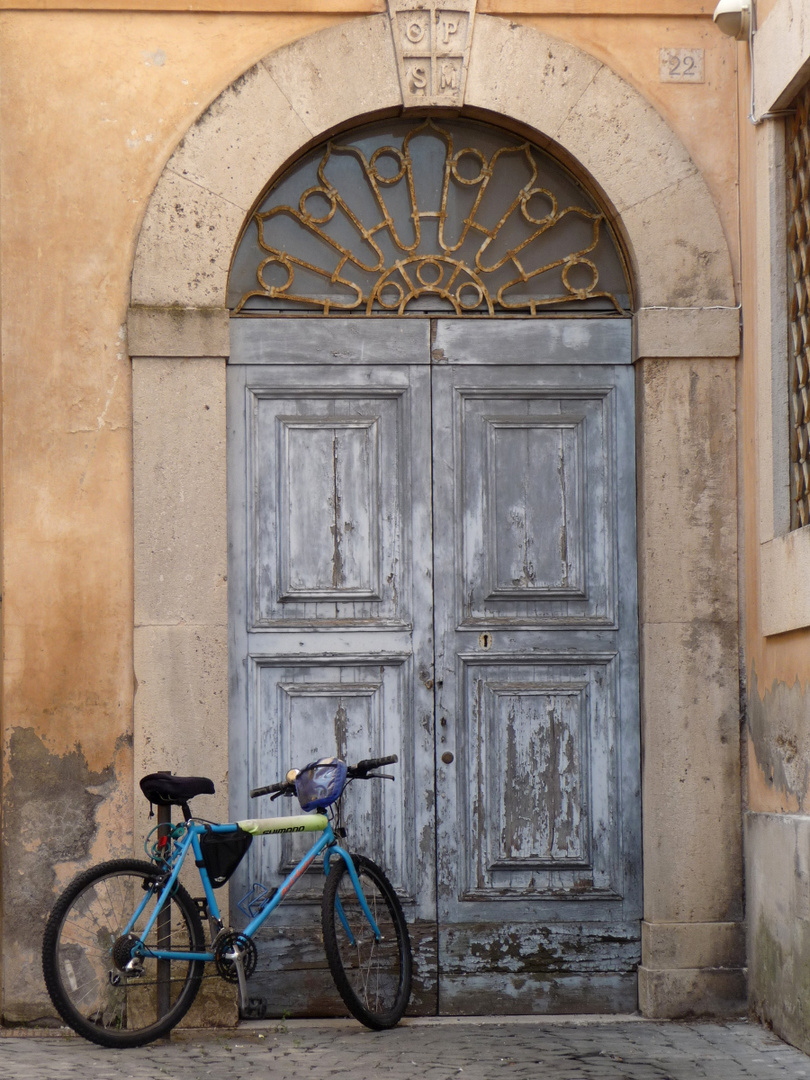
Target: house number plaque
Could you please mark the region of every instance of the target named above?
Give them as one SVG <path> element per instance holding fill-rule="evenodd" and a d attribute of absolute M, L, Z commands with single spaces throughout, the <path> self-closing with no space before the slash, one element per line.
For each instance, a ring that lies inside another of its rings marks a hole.
<path fill-rule="evenodd" d="M 423 106 L 461 106 L 463 100 L 476 0 L 387 0 L 398 66 L 403 103 L 406 107 Z"/>
<path fill-rule="evenodd" d="M 704 69 L 704 50 L 700 48 L 662 48 L 659 52 L 659 77 L 661 82 L 700 83 L 705 82 Z"/>

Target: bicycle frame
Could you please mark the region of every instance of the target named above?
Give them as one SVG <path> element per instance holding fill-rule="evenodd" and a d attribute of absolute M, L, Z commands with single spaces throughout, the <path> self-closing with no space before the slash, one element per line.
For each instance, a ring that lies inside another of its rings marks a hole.
<path fill-rule="evenodd" d="M 307 831 L 320 831 L 320 822 L 315 821 L 316 816 L 324 823 L 322 834 L 286 878 L 270 900 L 240 933 L 250 939 L 282 902 L 293 886 L 320 854 L 324 852 L 324 872 L 328 875 L 330 858 L 336 854 L 344 860 L 362 910 L 377 940 L 381 939 L 381 933 L 368 905 L 350 854 L 339 845 L 330 822 L 323 815 L 312 815 L 307 824 Z M 239 832 L 240 823 L 212 825 L 199 824 L 190 819 L 186 824 L 186 833 L 180 842 L 172 870 L 162 887 L 156 906 L 140 935 L 141 940 L 147 938 L 177 880 L 189 850 L 193 852 L 207 903 L 210 918 L 221 923 L 220 912 L 207 870 L 203 862 L 200 837 L 210 831 L 220 835 Z M 148 948 L 140 944 L 133 947 L 133 955 L 148 955 L 159 960 L 214 961 L 214 951 L 195 952 Z M 129 934 L 151 897 L 146 894 L 123 931 Z M 275 829 L 248 829 L 256 835 L 271 835 L 287 831 L 283 826 Z M 343 913 L 339 908 L 340 920 L 353 943 L 353 936 Z M 279 818 L 266 820 L 281 823 L 289 819 Z M 244 823 L 261 826 L 262 821 Z"/>

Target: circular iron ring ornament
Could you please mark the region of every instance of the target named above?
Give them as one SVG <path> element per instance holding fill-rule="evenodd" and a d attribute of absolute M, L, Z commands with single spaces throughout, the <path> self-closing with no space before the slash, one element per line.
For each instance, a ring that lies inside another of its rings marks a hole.
<path fill-rule="evenodd" d="M 477 309 L 485 301 L 488 315 L 494 314 L 494 309 L 485 287 L 476 274 L 468 267 L 445 256 L 417 256 L 410 259 L 400 261 L 381 276 L 371 291 L 365 309 L 369 315 L 376 309 L 375 304 L 386 311 L 402 315 L 411 302 L 423 296 L 437 296 L 451 305 L 457 315 Z M 432 280 L 425 280 L 425 271 L 429 268 L 439 272 Z M 464 300 L 463 294 L 471 290 L 476 297 L 473 303 Z M 397 274 L 403 281 L 393 280 Z"/>

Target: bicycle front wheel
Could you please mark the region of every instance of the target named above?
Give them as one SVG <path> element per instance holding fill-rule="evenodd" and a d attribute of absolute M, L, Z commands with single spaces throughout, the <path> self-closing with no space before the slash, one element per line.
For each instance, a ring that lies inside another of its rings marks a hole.
<path fill-rule="evenodd" d="M 126 970 L 132 946 L 139 938 L 159 898 L 159 876 L 151 863 L 135 860 L 116 860 L 99 865 L 79 875 L 56 902 L 46 925 L 42 952 L 44 981 L 56 1010 L 71 1028 L 88 1040 L 106 1047 L 138 1047 L 165 1035 L 186 1014 L 199 989 L 205 962 L 197 960 L 158 960 L 149 956 L 150 947 L 195 953 L 204 950 L 203 928 L 197 907 L 185 889 L 178 884 L 144 942 L 147 950 L 141 961 Z M 123 936 L 134 913 L 143 900 L 147 900 L 133 927 Z"/>
<path fill-rule="evenodd" d="M 353 859 L 367 904 L 381 933 L 381 938 L 377 939 L 362 909 L 343 858 L 335 856 L 324 890 L 322 905 L 322 922 L 325 950 L 331 973 L 342 999 L 353 1016 L 368 1027 L 376 1030 L 394 1027 L 405 1012 L 411 993 L 412 961 L 409 935 L 399 900 L 382 870 L 364 856 L 354 855 Z"/>

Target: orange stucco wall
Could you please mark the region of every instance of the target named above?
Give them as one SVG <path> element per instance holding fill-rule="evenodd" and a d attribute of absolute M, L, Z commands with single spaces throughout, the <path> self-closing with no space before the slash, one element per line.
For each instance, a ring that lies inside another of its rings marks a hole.
<path fill-rule="evenodd" d="M 75 2 L 69 6 L 44 2 L 0 6 L 0 198 L 0 293 L 2 297 L 2 665 L 3 807 L 5 827 L 23 838 L 4 850 L 2 953 L 5 1015 L 13 1020 L 41 1013 L 42 990 L 31 967 L 51 893 L 83 863 L 131 848 L 133 586 L 130 368 L 124 335 L 133 252 L 147 201 L 168 157 L 186 130 L 220 92 L 266 53 L 340 19 L 385 10 L 382 2 L 197 3 L 197 12 L 147 10 L 155 4 Z M 735 264 L 739 261 L 736 138 L 736 46 L 717 32 L 709 21 L 713 5 L 695 0 L 618 0 L 613 4 L 485 0 L 479 10 L 511 16 L 576 44 L 608 64 L 657 107 L 689 150 L 715 197 Z M 755 613 L 748 626 L 748 658 L 763 688 L 774 679 L 805 679 L 808 665 L 804 634 L 766 644 L 757 634 Z M 705 48 L 706 82 L 697 86 L 659 82 L 659 48 Z M 755 582 L 746 593 L 748 613 L 756 612 Z"/>

